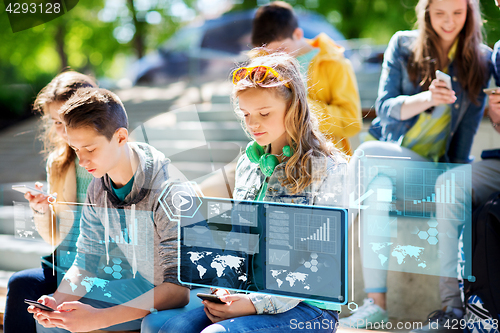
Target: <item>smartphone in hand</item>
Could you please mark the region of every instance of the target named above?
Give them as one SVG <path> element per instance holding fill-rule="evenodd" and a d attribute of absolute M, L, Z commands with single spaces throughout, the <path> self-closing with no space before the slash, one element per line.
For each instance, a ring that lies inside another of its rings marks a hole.
<path fill-rule="evenodd" d="M 483 89 L 483 92 L 487 94 L 488 95 L 496 94 L 500 94 L 500 87 L 496 88 L 491 88 Z M 498 89 L 498 93 L 497 91 Z"/>
<path fill-rule="evenodd" d="M 42 190 L 40 190 L 34 187 L 25 185 L 12 185 L 12 189 L 22 193 L 30 192 L 33 195 L 43 194 L 44 196 L 48 196 L 50 195 L 46 192 Z"/>
<path fill-rule="evenodd" d="M 52 312 L 56 310 L 52 308 L 46 305 L 45 305 L 33 300 L 25 299 L 24 302 L 30 305 L 32 305 L 38 308 L 43 310 Z"/>
<path fill-rule="evenodd" d="M 452 83 L 450 75 L 447 74 L 439 70 L 436 70 L 435 75 L 436 73 L 436 79 L 437 79 L 446 83 L 446 87 L 451 90 L 452 90 Z"/>
<path fill-rule="evenodd" d="M 205 300 L 219 304 L 226 304 L 225 302 L 221 301 L 219 296 L 213 294 L 197 293 L 197 296 L 203 300 Z"/>

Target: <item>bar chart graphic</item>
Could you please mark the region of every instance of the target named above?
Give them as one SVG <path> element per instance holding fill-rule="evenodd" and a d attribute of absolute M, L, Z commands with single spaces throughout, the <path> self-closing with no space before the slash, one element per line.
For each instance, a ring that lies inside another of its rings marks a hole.
<path fill-rule="evenodd" d="M 435 216 L 438 218 L 457 218 L 462 221 L 465 217 L 465 212 L 463 206 L 463 197 L 465 189 L 465 172 L 458 170 L 452 170 L 446 173 L 441 169 L 409 168 L 405 168 L 405 216 L 429 218 L 436 210 L 436 205 L 453 205 L 453 210 L 457 213 L 452 216 Z M 439 178 L 440 174 L 444 176 Z"/>
<path fill-rule="evenodd" d="M 139 231 L 138 230 L 137 219 L 135 219 L 134 224 L 130 224 L 125 228 L 121 230 L 117 230 L 110 236 L 109 240 L 111 243 L 122 244 L 135 245 L 135 246 L 139 245 L 138 242 L 139 234 L 138 236 Z M 104 244 L 103 240 L 99 240 L 99 243 Z"/>
<path fill-rule="evenodd" d="M 337 223 L 335 218 L 317 215 L 301 214 L 295 214 L 295 250 L 327 253 L 336 254 L 336 233 L 337 229 L 336 227 Z"/>

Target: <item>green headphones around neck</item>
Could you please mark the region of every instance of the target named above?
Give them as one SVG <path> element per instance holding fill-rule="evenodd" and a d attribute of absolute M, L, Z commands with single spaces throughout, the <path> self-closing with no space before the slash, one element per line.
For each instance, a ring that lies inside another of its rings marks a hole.
<path fill-rule="evenodd" d="M 246 150 L 246 154 L 250 161 L 259 165 L 259 167 L 266 177 L 270 177 L 276 167 L 279 163 L 277 156 L 269 153 L 265 153 L 264 148 L 255 141 L 248 143 Z M 292 157 L 293 153 L 289 145 L 285 145 L 282 150 L 282 155 L 288 157 Z"/>

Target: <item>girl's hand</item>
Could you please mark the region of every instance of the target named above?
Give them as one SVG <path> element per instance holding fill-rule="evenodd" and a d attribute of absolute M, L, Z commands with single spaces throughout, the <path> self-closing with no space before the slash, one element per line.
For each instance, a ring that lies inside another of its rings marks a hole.
<path fill-rule="evenodd" d="M 497 92 L 498 93 L 489 95 L 489 115 L 493 122 L 498 123 L 496 122 L 500 122 L 500 87 L 498 90 L 497 88 Z"/>
<path fill-rule="evenodd" d="M 213 302 L 207 301 L 202 302 L 205 306 L 204 310 L 208 318 L 214 323 L 228 319 L 243 316 L 256 314 L 256 310 L 248 295 L 240 294 L 235 294 L 231 295 L 225 295 L 220 297 L 221 301 L 226 302 L 226 304 L 218 304 Z"/>
<path fill-rule="evenodd" d="M 457 98 L 454 91 L 447 88 L 445 83 L 442 81 L 436 79 L 432 81 L 428 91 L 429 96 L 428 97 L 429 103 L 430 101 L 434 107 L 441 104 L 451 104 L 455 102 Z"/>
<path fill-rule="evenodd" d="M 29 202 L 31 209 L 35 211 L 36 212 L 41 213 L 43 214 L 48 212 L 49 208 L 49 204 L 48 199 L 49 197 L 42 194 L 33 195 L 29 192 L 25 192 L 24 196 Z M 42 190 L 43 185 L 39 182 L 35 183 L 35 188 Z"/>

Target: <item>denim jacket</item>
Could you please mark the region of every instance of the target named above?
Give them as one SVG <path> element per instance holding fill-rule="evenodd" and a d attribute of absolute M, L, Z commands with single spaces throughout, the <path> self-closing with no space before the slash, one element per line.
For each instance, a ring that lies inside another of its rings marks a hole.
<path fill-rule="evenodd" d="M 416 31 L 399 31 L 391 39 L 384 55 L 384 60 L 376 104 L 377 117 L 372 123 L 369 133 L 379 140 L 397 143 L 401 144 L 405 135 L 418 119 L 418 115 L 406 120 L 401 120 L 400 116 L 401 106 L 407 97 L 422 92 L 422 88 L 411 81 L 407 70 L 408 60 L 411 53 L 411 47 L 420 32 Z M 448 66 L 448 73 L 452 78 L 452 86 L 457 98 L 456 102 L 451 105 L 452 115 L 450 131 L 446 145 L 446 150 L 441 162 L 462 163 L 468 163 L 472 161 L 469 156 L 473 140 L 482 118 L 485 105 L 486 97 L 482 89 L 477 99 L 478 105 L 471 102 L 467 93 L 462 88 L 457 78 L 457 73 L 454 60 Z M 482 53 L 488 65 L 488 74 L 482 88 L 486 88 L 493 69 L 491 61 L 491 49 L 482 44 Z"/>
<path fill-rule="evenodd" d="M 263 201 L 309 205 L 333 206 L 347 208 L 346 186 L 347 182 L 347 160 L 340 154 L 330 157 L 312 157 L 312 176 L 319 175 L 320 180 L 311 184 L 304 190 L 297 194 L 291 194 L 289 190 L 280 184 L 279 179 L 285 177 L 285 163 L 279 164 L 272 175 L 268 179 L 268 187 Z M 236 168 L 235 187 L 233 195 L 234 200 L 255 200 L 266 177 L 261 171 L 257 164 L 250 162 L 245 153 L 239 160 Z M 296 306 L 302 300 L 255 293 L 251 293 L 249 296 L 258 314 L 276 314 L 285 312 Z"/>
<path fill-rule="evenodd" d="M 492 56 L 492 60 L 494 68 L 493 74 L 494 76 L 497 87 L 500 87 L 500 40 L 495 44 L 494 49 Z"/>

